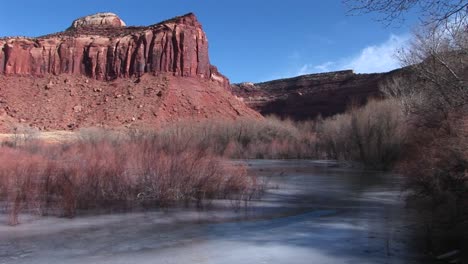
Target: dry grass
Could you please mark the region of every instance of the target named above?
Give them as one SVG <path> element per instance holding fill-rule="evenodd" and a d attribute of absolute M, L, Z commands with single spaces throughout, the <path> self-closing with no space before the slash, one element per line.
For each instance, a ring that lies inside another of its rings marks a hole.
<path fill-rule="evenodd" d="M 47 132 L 39 131 L 29 135 L 28 136 L 27 132 L 20 132 L 20 134 L 10 133 L 0 134 L 0 144 L 9 145 L 14 145 L 16 141 L 16 143 L 22 144 L 26 141 L 32 141 L 36 140 L 44 142 L 53 143 L 60 143 L 69 141 L 73 141 L 79 138 L 77 133 L 70 131 L 53 131 Z"/>

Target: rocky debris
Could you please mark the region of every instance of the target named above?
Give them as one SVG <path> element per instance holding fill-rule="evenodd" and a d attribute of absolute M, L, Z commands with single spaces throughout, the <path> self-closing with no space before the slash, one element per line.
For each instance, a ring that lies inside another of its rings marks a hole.
<path fill-rule="evenodd" d="M 161 73 L 170 73 L 175 76 L 192 77 L 198 77 L 215 81 L 228 88 L 229 80 L 218 72 L 217 68 L 210 64 L 208 53 L 208 39 L 195 15 L 191 13 L 147 27 L 125 27 L 125 23 L 113 13 L 102 13 L 74 20 L 71 30 L 36 38 L 0 38 L 0 73 L 7 75 L 17 75 L 44 76 L 49 74 L 56 75 L 62 74 L 85 75 L 92 79 L 103 80 L 112 80 L 120 78 L 138 77 L 146 73 L 156 74 Z"/>
<path fill-rule="evenodd" d="M 1 98 L 0 110 L 4 110 L 5 116 L 0 113 L 0 120 L 9 120 L 0 124 L 0 132 L 5 133 L 12 127 L 9 123 L 20 122 L 44 130 L 73 130 L 98 124 L 111 128 L 124 127 L 129 124 L 133 127 L 142 127 L 146 128 L 163 126 L 168 123 L 187 119 L 198 120 L 202 118 L 232 120 L 239 118 L 262 118 L 259 114 L 238 100 L 222 86 L 215 82 L 200 78 L 186 78 L 169 75 L 158 76 L 146 75 L 142 77 L 140 83 L 134 84 L 132 79 L 118 79 L 106 82 L 94 80 L 90 80 L 86 84 L 83 76 L 56 76 L 54 83 L 61 84 L 66 77 L 70 80 L 71 86 L 63 90 L 57 84 L 50 92 L 46 93 L 40 89 L 30 89 L 37 86 L 42 87 L 48 84 L 48 79 L 29 76 L 0 76 Z M 150 95 L 145 95 L 147 87 L 160 87 L 152 91 Z M 128 95 L 128 82 L 132 80 L 132 95 Z M 70 89 L 73 89 L 74 96 L 70 96 Z M 101 92 L 93 92 L 99 88 Z M 161 91 L 161 96 L 156 95 Z"/>
<path fill-rule="evenodd" d="M 82 107 L 81 105 L 77 105 L 73 107 L 73 111 L 76 113 L 81 112 L 83 108 Z"/>

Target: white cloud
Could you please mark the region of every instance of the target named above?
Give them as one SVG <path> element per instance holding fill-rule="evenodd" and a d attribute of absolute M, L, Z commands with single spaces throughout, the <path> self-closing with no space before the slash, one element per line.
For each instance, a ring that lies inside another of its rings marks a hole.
<path fill-rule="evenodd" d="M 409 38 L 408 34 L 400 36 L 392 34 L 387 41 L 380 44 L 367 46 L 358 53 L 356 55 L 340 59 L 336 61 L 327 61 L 318 65 L 308 64 L 302 65 L 297 72 L 297 75 L 301 75 L 313 73 L 317 73 L 334 71 L 351 69 L 358 73 L 365 73 L 386 72 L 400 67 L 400 63 L 396 56 L 396 53 L 407 45 Z"/>
<path fill-rule="evenodd" d="M 410 39 L 409 35 L 397 35 L 391 34 L 387 40 L 379 44 L 366 46 L 356 54 L 333 61 L 328 61 L 318 64 L 307 63 L 305 64 L 298 64 L 297 61 L 300 57 L 300 53 L 296 51 L 290 54 L 287 58 L 294 62 L 292 66 L 287 71 L 275 74 L 262 79 L 262 81 L 293 77 L 300 75 L 345 70 L 353 70 L 357 73 L 365 73 L 386 72 L 400 67 L 400 63 L 396 56 L 396 53 L 407 46 Z"/>
<path fill-rule="evenodd" d="M 352 57 L 347 63 L 344 61 L 341 62 L 340 68 L 345 69 L 352 69 L 356 72 L 361 73 L 386 72 L 400 67 L 400 64 L 396 56 L 397 51 L 403 48 L 407 43 L 410 37 L 404 36 L 391 35 L 389 39 L 383 43 L 376 45 L 372 45 L 365 48 L 356 56 Z"/>

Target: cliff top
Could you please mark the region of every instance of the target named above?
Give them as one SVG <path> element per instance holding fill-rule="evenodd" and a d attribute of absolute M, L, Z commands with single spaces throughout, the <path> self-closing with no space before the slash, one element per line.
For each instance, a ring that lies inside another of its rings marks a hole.
<path fill-rule="evenodd" d="M 299 80 L 329 80 L 334 78 L 347 77 L 351 76 L 355 74 L 353 70 L 340 70 L 342 71 L 337 71 L 320 73 L 316 73 L 297 76 L 293 77 L 274 80 L 263 82 L 257 83 L 254 85 L 261 85 L 274 83 L 281 82 L 291 82 Z"/>
<path fill-rule="evenodd" d="M 125 22 L 113 13 L 99 13 L 79 18 L 73 21 L 71 26 L 67 30 L 60 32 L 45 35 L 37 37 L 16 36 L 12 37 L 0 37 L 0 40 L 16 39 L 21 38 L 32 40 L 56 37 L 70 36 L 71 37 L 83 35 L 96 35 L 106 37 L 115 37 L 130 34 L 163 26 L 163 25 L 173 23 L 202 28 L 202 27 L 194 13 L 188 13 L 184 15 L 171 18 L 155 24 L 147 26 L 127 26 Z"/>
<path fill-rule="evenodd" d="M 73 21 L 72 25 L 70 26 L 69 30 L 73 29 L 82 28 L 106 27 L 124 27 L 126 26 L 125 22 L 116 15 L 117 14 L 111 13 L 99 13 L 95 14 L 79 18 Z"/>

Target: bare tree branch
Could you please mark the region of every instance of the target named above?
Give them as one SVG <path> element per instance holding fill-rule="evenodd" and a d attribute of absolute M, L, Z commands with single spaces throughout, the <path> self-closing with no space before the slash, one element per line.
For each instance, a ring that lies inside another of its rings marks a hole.
<path fill-rule="evenodd" d="M 460 13 L 468 13 L 468 0 L 447 0 L 443 1 L 439 0 L 342 0 L 348 8 L 350 14 L 374 13 L 378 13 L 383 16 L 380 20 L 386 23 L 387 25 L 399 19 L 404 19 L 404 15 L 410 12 L 416 12 L 424 23 L 422 24 L 440 23 L 449 20 L 454 16 Z"/>

